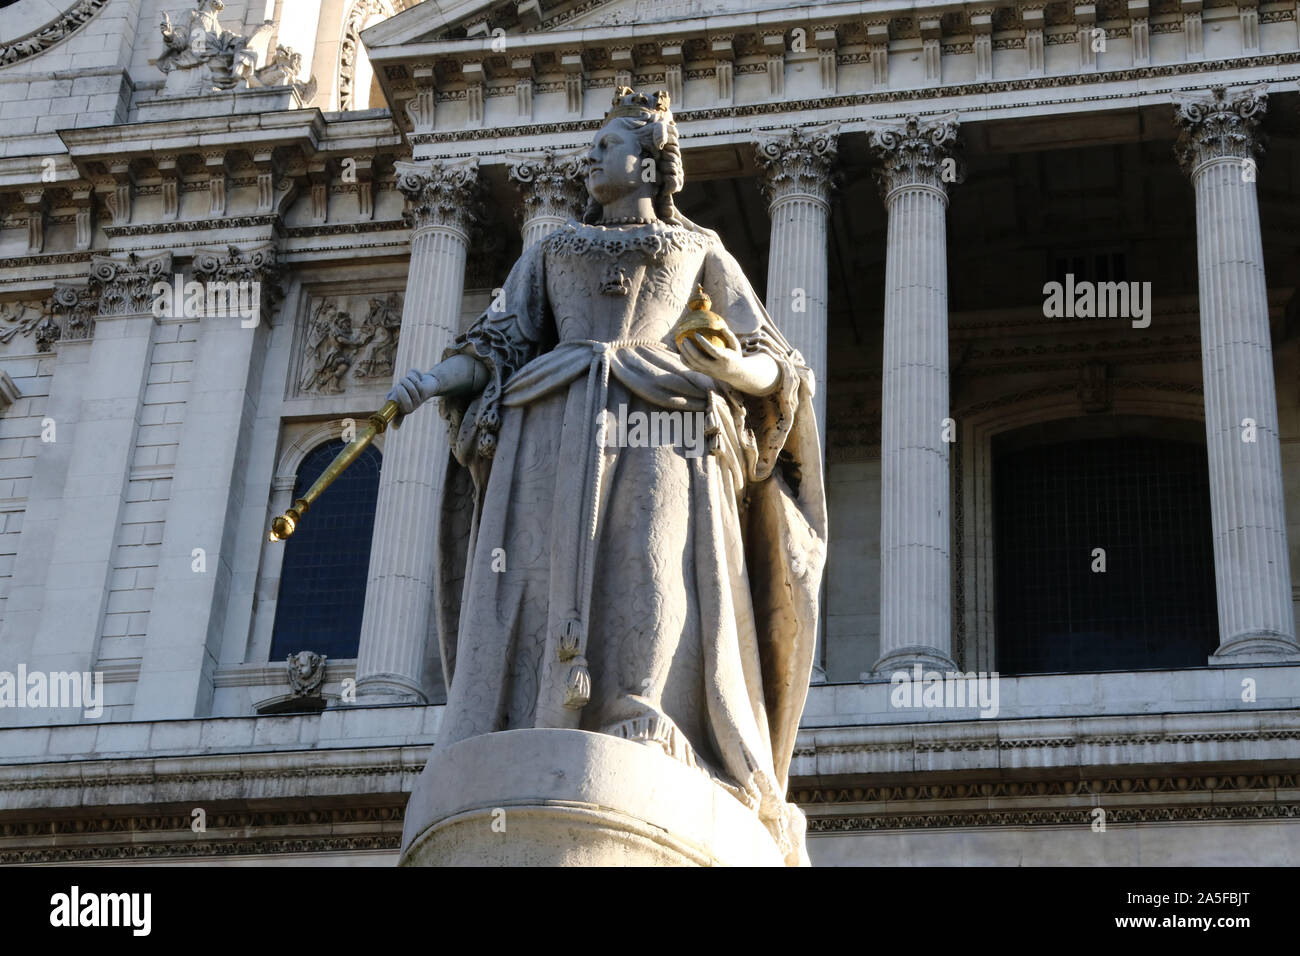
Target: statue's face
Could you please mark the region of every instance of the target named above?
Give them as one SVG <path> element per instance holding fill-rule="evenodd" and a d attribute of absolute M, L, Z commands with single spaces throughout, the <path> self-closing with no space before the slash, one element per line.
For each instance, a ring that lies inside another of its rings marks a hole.
<path fill-rule="evenodd" d="M 635 133 L 622 119 L 616 118 L 608 123 L 598 132 L 588 156 L 589 162 L 587 181 L 588 192 L 599 203 L 604 205 L 629 195 L 653 197 L 656 187 L 655 180 L 647 182 L 643 176 L 643 154 Z"/>

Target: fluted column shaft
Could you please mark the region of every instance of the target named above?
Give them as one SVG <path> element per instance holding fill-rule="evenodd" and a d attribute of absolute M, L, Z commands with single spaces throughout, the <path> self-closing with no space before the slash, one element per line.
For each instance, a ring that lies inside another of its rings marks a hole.
<path fill-rule="evenodd" d="M 761 170 L 760 186 L 768 202 L 772 224 L 768 261 L 768 278 L 765 305 L 777 328 L 801 355 L 814 376 L 813 406 L 820 442 L 827 441 L 828 241 L 830 202 L 838 144 L 839 125 L 833 123 L 768 135 L 756 143 L 756 158 Z M 825 621 L 825 611 L 820 615 L 812 682 L 820 683 L 826 680 Z M 824 583 L 820 603 L 825 608 Z"/>
<path fill-rule="evenodd" d="M 434 640 L 433 604 L 437 514 L 449 449 L 445 424 L 433 404 L 418 411 L 387 437 L 381 470 L 357 668 L 357 696 L 382 699 L 428 701 L 437 679 L 424 673 L 429 640 Z M 476 161 L 454 164 L 398 164 L 399 186 L 408 197 L 415 222 L 395 371 L 399 377 L 412 368 L 427 370 L 439 362 L 458 331 L 477 177 Z"/>
<path fill-rule="evenodd" d="M 508 171 L 509 178 L 515 182 L 521 193 L 523 201 L 522 232 L 523 246 L 526 250 L 571 219 L 580 219 L 588 199 L 585 187 L 585 149 L 561 153 L 548 148 L 537 154 L 512 156 Z"/>
<path fill-rule="evenodd" d="M 1267 293 L 1254 169 L 1256 130 L 1266 106 L 1263 86 L 1230 94 L 1218 87 L 1208 96 L 1179 97 L 1176 114 L 1181 131 L 1177 154 L 1195 189 L 1204 396 L 1220 638 L 1220 646 L 1211 661 L 1300 660 L 1296 642 Z"/>
<path fill-rule="evenodd" d="M 826 418 L 828 315 L 828 231 L 832 178 L 838 143 L 838 124 L 830 124 L 769 137 L 757 144 L 757 157 L 763 172 L 761 185 L 767 198 L 772 225 L 769 249 L 766 307 L 778 329 L 801 354 L 815 377 L 814 407 L 821 441 L 826 441 Z"/>
<path fill-rule="evenodd" d="M 888 214 L 884 323 L 881 445 L 881 652 L 874 669 L 881 674 L 910 668 L 917 663 L 928 669 L 951 670 L 951 623 L 949 445 L 944 439 L 945 419 L 949 417 L 948 314 L 946 247 L 947 169 L 955 168 L 956 122 L 953 116 L 922 124 L 913 116 L 902 126 L 881 127 L 871 132 L 870 142 L 882 164 L 879 177 Z"/>

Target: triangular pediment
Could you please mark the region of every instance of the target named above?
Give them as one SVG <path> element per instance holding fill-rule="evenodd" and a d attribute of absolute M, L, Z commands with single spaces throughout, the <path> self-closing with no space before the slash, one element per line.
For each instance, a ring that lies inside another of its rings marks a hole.
<path fill-rule="evenodd" d="M 563 30 L 587 27 L 612 26 L 680 21 L 708 17 L 715 17 L 754 12 L 761 9 L 793 6 L 790 0 L 683 0 L 606 0 L 606 2 L 575 3 L 569 11 L 557 7 L 543 28 L 549 30 Z"/>
<path fill-rule="evenodd" d="M 459 27 L 463 36 L 463 25 L 476 17 L 490 14 L 493 9 L 500 6 L 499 0 L 425 0 L 365 30 L 361 36 L 367 49 L 374 49 L 451 38 Z"/>
<path fill-rule="evenodd" d="M 507 35 L 533 34 L 625 25 L 685 21 L 709 17 L 721 17 L 816 4 L 782 0 L 581 0 L 561 3 L 549 2 L 530 3 L 513 0 L 425 0 L 364 32 L 363 39 L 369 50 L 418 43 L 484 38 L 492 31 L 500 29 Z"/>

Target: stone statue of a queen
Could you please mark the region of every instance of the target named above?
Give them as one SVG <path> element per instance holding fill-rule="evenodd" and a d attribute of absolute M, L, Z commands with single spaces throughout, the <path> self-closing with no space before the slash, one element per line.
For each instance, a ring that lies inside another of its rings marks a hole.
<path fill-rule="evenodd" d="M 449 688 L 438 747 L 481 734 L 524 728 L 568 728 L 613 735 L 652 746 L 708 775 L 758 815 L 788 864 L 806 862 L 803 815 L 785 796 L 788 770 L 810 677 L 817 629 L 817 599 L 826 549 L 826 515 L 811 371 L 774 326 L 739 266 L 714 233 L 685 220 L 673 203 L 685 180 L 677 132 L 665 91 L 648 96 L 621 86 L 588 155 L 587 188 L 591 200 L 581 223 L 571 221 L 528 249 L 514 265 L 497 299 L 429 372 L 411 371 L 390 392 L 405 414 L 437 395 L 452 436 L 437 548 L 440 646 Z M 701 289 L 727 326 L 712 336 L 673 334 L 689 306 L 701 309 Z"/>

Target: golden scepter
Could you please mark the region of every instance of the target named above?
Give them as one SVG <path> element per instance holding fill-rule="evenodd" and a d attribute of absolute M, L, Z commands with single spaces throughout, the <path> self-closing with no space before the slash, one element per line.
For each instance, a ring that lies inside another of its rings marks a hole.
<path fill-rule="evenodd" d="M 378 411 L 368 417 L 366 425 L 359 430 L 355 438 L 341 450 L 331 463 L 302 497 L 298 498 L 286 512 L 272 521 L 267 540 L 275 542 L 287 539 L 315 500 L 347 469 L 372 441 L 376 435 L 384 432 L 400 413 L 400 407 L 396 401 L 388 400 Z"/>

